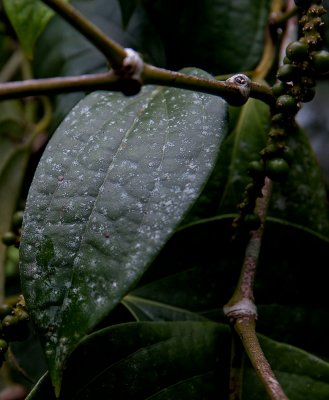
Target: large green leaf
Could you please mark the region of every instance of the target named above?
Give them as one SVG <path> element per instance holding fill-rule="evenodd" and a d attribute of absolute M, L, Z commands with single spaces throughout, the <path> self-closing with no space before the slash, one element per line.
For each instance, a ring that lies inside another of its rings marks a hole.
<path fill-rule="evenodd" d="M 160 33 L 163 39 L 169 67 L 177 69 L 187 65 L 194 65 L 207 70 L 215 74 L 248 71 L 254 68 L 263 53 L 265 29 L 268 19 L 270 4 L 270 0 L 240 0 L 236 2 L 229 2 L 225 0 L 206 0 L 201 2 L 197 0 L 184 0 L 178 2 L 174 0 L 141 0 L 143 5 L 150 16 L 151 21 Z"/>
<path fill-rule="evenodd" d="M 193 225 L 176 233 L 162 250 L 137 287 L 124 298 L 123 303 L 132 313 L 137 320 L 199 320 L 205 318 L 225 322 L 226 318 L 222 311 L 222 307 L 230 298 L 235 288 L 244 255 L 244 247 L 232 244 L 230 225 L 233 217 L 224 217 Z M 328 305 L 326 286 L 329 276 L 329 271 L 326 266 L 329 252 L 329 240 L 319 236 L 314 232 L 276 220 L 272 220 L 267 223 L 255 284 L 255 295 L 259 316 L 257 323 L 257 330 L 277 340 L 281 340 L 321 355 L 329 357 L 327 338 L 329 334 L 329 316 L 325 309 Z M 308 270 L 312 264 L 312 273 Z"/>
<path fill-rule="evenodd" d="M 93 93 L 78 104 L 59 128 L 47 148 L 39 165 L 30 190 L 25 213 L 21 246 L 21 271 L 23 291 L 30 311 L 42 339 L 55 385 L 59 385 L 60 370 L 66 357 L 82 338 L 114 307 L 139 279 L 198 195 L 213 165 L 226 130 L 226 103 L 218 97 L 176 89 L 147 87 L 137 97 L 127 98 L 120 94 L 100 92 Z M 194 69 L 194 73 L 210 76 Z"/>
<path fill-rule="evenodd" d="M 34 46 L 36 41 L 54 14 L 52 10 L 46 6 L 39 0 L 3 0 L 3 2 L 7 15 L 11 22 L 16 32 L 23 49 L 28 56 L 32 57 Z"/>
<path fill-rule="evenodd" d="M 222 156 L 218 161 L 203 192 L 187 217 L 185 223 L 228 213 L 236 213 L 237 209 L 237 205 L 241 202 L 245 186 L 251 181 L 247 173 L 249 162 L 259 157 L 259 151 L 266 145 L 266 135 L 269 128 L 269 109 L 267 105 L 260 101 L 253 99 L 249 99 L 247 103 L 242 107 L 239 113 L 234 109 L 230 109 L 231 131 L 223 143 L 222 148 Z"/>
<path fill-rule="evenodd" d="M 230 360 L 230 330 L 228 326 L 210 322 L 187 322 L 159 323 L 133 323 L 114 326 L 95 333 L 86 338 L 71 356 L 64 375 L 61 400 L 74 399 L 84 400 L 97 398 L 126 399 L 155 399 L 159 400 L 184 399 L 201 399 L 228 398 L 228 368 Z M 329 397 L 329 365 L 321 360 L 294 347 L 273 341 L 260 335 L 261 344 L 268 359 L 290 399 L 295 400 L 317 399 L 324 400 Z M 266 394 L 248 363 L 243 372 L 242 400 L 265 399 Z M 38 387 L 28 398 L 29 400 L 52 399 L 50 386 L 45 377 Z"/>

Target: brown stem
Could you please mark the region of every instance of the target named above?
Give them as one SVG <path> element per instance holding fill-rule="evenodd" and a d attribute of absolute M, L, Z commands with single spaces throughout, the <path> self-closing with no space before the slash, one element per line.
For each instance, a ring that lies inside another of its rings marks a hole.
<path fill-rule="evenodd" d="M 142 78 L 144 83 L 155 84 L 181 88 L 185 89 L 194 90 L 211 94 L 219 95 L 229 102 L 240 95 L 239 89 L 235 86 L 229 84 L 225 81 L 220 81 L 205 79 L 177 72 L 159 68 L 148 64 L 145 64 Z M 270 105 L 273 105 L 274 99 L 270 88 L 263 84 L 252 82 L 251 85 L 250 97 L 260 99 Z"/>
<path fill-rule="evenodd" d="M 240 337 L 246 351 L 257 375 L 263 384 L 268 394 L 272 400 L 288 400 L 288 398 L 283 391 L 268 362 L 260 346 L 255 330 L 255 320 L 247 317 L 245 318 L 240 318 L 235 321 L 234 328 Z"/>
<path fill-rule="evenodd" d="M 225 307 L 228 308 L 243 300 L 246 300 L 253 303 L 254 299 L 253 292 L 253 286 L 256 270 L 264 228 L 266 216 L 267 205 L 269 201 L 272 183 L 267 177 L 265 180 L 265 184 L 262 191 L 264 196 L 257 200 L 256 211 L 261 221 L 260 227 L 256 230 L 252 231 L 245 253 L 245 256 L 239 279 L 236 289 L 232 297 Z"/>
<path fill-rule="evenodd" d="M 38 95 L 48 95 L 62 93 L 81 91 L 104 90 L 120 90 L 119 83 L 118 85 L 119 79 L 112 71 L 104 73 L 67 77 L 60 77 L 44 79 L 35 79 L 0 84 L 0 99 L 2 100 L 12 98 L 24 97 Z"/>
<path fill-rule="evenodd" d="M 68 77 L 61 77 L 11 82 L 0 84 L 0 100 L 37 95 L 47 95 L 79 91 L 109 90 L 118 91 L 122 90 L 122 79 L 112 71 L 103 73 Z M 156 84 L 198 91 L 221 96 L 229 102 L 241 97 L 239 90 L 236 86 L 226 82 L 207 79 L 167 70 L 162 69 L 145 64 L 143 75 L 144 84 Z M 269 104 L 273 104 L 274 98 L 269 88 L 256 82 L 252 82 L 251 87 L 251 97 L 261 99 Z"/>
<path fill-rule="evenodd" d="M 120 68 L 124 59 L 126 56 L 126 52 L 124 48 L 104 34 L 100 29 L 81 14 L 73 7 L 61 0 L 41 0 L 51 8 L 82 34 L 102 52 L 114 69 Z"/>
<path fill-rule="evenodd" d="M 241 339 L 243 345 L 258 376 L 272 400 L 288 400 L 272 371 L 269 364 L 264 355 L 258 341 L 255 330 L 255 321 L 257 318 L 256 308 L 254 304 L 253 285 L 260 252 L 261 242 L 263 236 L 267 207 L 270 198 L 272 182 L 267 178 L 265 178 L 265 184 L 262 191 L 263 196 L 257 200 L 256 211 L 260 217 L 261 223 L 260 227 L 256 230 L 251 232 L 251 236 L 246 249 L 245 256 L 238 283 L 235 291 L 232 297 L 224 307 L 224 312 L 234 327 Z"/>

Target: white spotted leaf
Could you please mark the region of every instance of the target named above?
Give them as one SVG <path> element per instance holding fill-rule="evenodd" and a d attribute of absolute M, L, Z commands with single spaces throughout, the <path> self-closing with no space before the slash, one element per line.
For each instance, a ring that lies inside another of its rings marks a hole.
<path fill-rule="evenodd" d="M 95 92 L 83 99 L 70 113 L 54 134 L 38 166 L 28 197 L 22 232 L 20 268 L 23 292 L 31 315 L 42 342 L 55 388 L 59 389 L 61 372 L 68 356 L 86 334 L 92 330 L 122 299 L 138 281 L 200 193 L 216 160 L 219 148 L 226 131 L 226 103 L 219 97 L 180 89 L 157 87 L 146 87 L 136 97 L 126 97 L 117 93 Z M 193 74 L 209 75 L 194 69 Z"/>

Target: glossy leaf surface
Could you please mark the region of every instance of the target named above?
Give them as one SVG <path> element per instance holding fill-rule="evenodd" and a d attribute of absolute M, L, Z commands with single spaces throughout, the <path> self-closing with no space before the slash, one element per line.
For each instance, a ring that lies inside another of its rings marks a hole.
<path fill-rule="evenodd" d="M 217 97 L 176 89 L 147 87 L 137 97 L 127 98 L 120 94 L 100 92 L 93 93 L 78 104 L 67 117 L 50 142 L 39 165 L 29 193 L 24 221 L 21 248 L 21 272 L 23 289 L 28 306 L 43 342 L 55 385 L 59 385 L 59 371 L 67 356 L 78 343 L 122 298 L 137 282 L 200 192 L 217 156 L 218 150 L 226 130 L 226 103 Z"/>
<path fill-rule="evenodd" d="M 222 307 L 233 293 L 238 277 L 244 255 L 244 247 L 231 242 L 231 228 L 232 217 L 223 216 L 211 221 L 200 223 L 177 232 L 164 247 L 137 287 L 124 298 L 123 303 L 132 313 L 137 320 L 192 320 L 196 321 L 205 318 L 226 323 L 226 318 L 223 314 Z M 266 226 L 255 284 L 255 295 L 259 316 L 257 323 L 257 331 L 277 340 L 285 341 L 308 351 L 328 357 L 329 353 L 326 343 L 329 332 L 329 318 L 326 308 L 328 304 L 326 287 L 329 277 L 327 262 L 329 251 L 329 240 L 320 237 L 314 232 L 276 220 L 270 220 Z"/>
<path fill-rule="evenodd" d="M 61 400 L 85 400 L 95 398 L 107 398 L 110 392 L 112 399 L 155 399 L 159 400 L 180 399 L 201 399 L 228 398 L 228 380 L 227 367 L 230 356 L 230 330 L 228 326 L 209 322 L 189 322 L 159 323 L 135 323 L 118 325 L 95 333 L 86 338 L 72 355 L 64 375 Z M 296 348 L 259 336 L 261 344 L 268 359 L 290 399 L 295 400 L 305 400 L 309 398 L 325 400 L 329 393 L 329 365 L 321 360 Z M 265 392 L 248 363 L 243 371 L 242 400 L 266 398 Z M 49 385 L 45 377 L 38 389 L 27 399 L 34 400 L 45 398 L 52 399 Z"/>
<path fill-rule="evenodd" d="M 215 74 L 228 73 L 246 71 L 253 69 L 260 59 L 263 51 L 265 29 L 268 19 L 270 0 L 240 0 L 234 3 L 223 0 L 207 0 L 201 2 L 197 0 L 182 1 L 178 2 L 174 0 L 142 0 L 141 2 L 150 17 L 150 19 L 163 39 L 169 67 L 175 69 L 190 65 L 198 66 Z"/>
<path fill-rule="evenodd" d="M 54 13 L 50 8 L 46 6 L 39 0 L 4 0 L 3 2 L 7 15 L 13 26 L 20 41 L 21 45 L 27 56 L 32 57 L 34 45 L 36 41 L 54 14 Z"/>

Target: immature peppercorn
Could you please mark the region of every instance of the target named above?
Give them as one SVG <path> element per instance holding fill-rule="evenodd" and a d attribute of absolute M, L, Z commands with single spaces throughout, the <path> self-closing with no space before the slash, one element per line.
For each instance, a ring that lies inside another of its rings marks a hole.
<path fill-rule="evenodd" d="M 298 75 L 299 70 L 297 66 L 290 64 L 281 65 L 278 71 L 277 76 L 277 77 L 280 81 L 285 82 L 289 82 L 297 79 L 299 74 Z"/>
<path fill-rule="evenodd" d="M 299 108 L 297 102 L 293 96 L 289 95 L 282 95 L 277 98 L 276 105 L 280 112 L 288 114 L 295 114 L 298 110 Z"/>
<path fill-rule="evenodd" d="M 268 177 L 274 181 L 282 181 L 288 174 L 289 170 L 289 166 L 287 162 L 282 158 L 275 158 L 268 160 L 266 163 L 266 173 Z"/>
<path fill-rule="evenodd" d="M 251 161 L 248 166 L 248 172 L 249 176 L 256 178 L 258 178 L 264 176 L 264 167 L 262 162 L 257 160 L 253 160 L 255 161 Z"/>
<path fill-rule="evenodd" d="M 2 239 L 3 244 L 7 245 L 5 246 L 10 246 L 15 244 L 17 239 L 15 233 L 13 232 L 7 232 L 3 234 Z"/>
<path fill-rule="evenodd" d="M 0 339 L 0 354 L 3 355 L 8 349 L 8 344 L 6 340 L 2 339 Z"/>
<path fill-rule="evenodd" d="M 298 41 L 294 41 L 289 44 L 286 49 L 286 54 L 288 58 L 292 61 L 300 62 L 301 61 L 307 60 L 308 56 L 308 45 L 304 43 L 302 43 Z"/>
<path fill-rule="evenodd" d="M 329 72 L 329 52 L 324 50 L 323 50 L 312 53 L 311 58 L 312 62 L 312 66 L 313 68 L 317 73 L 324 74 Z"/>

